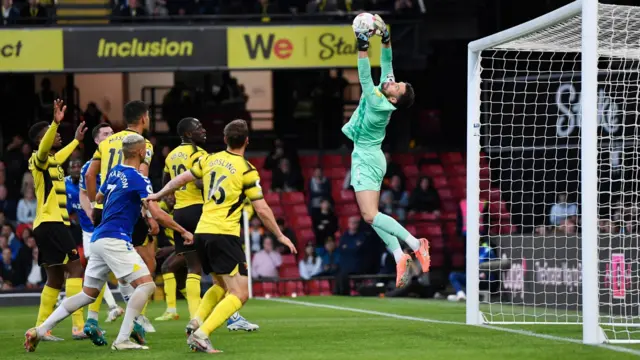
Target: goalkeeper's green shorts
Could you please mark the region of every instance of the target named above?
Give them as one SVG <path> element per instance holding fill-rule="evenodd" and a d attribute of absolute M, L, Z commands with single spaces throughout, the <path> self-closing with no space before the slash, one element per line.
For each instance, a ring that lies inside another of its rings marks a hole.
<path fill-rule="evenodd" d="M 373 150 L 368 150 L 354 149 L 352 154 L 351 173 L 351 184 L 356 192 L 368 190 L 380 191 L 387 166 L 385 156 L 381 149 Z"/>

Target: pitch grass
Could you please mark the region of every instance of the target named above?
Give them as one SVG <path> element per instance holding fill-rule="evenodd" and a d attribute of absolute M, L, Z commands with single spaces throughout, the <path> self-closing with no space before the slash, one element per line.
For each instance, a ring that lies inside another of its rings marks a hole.
<path fill-rule="evenodd" d="M 57 343 L 41 343 L 35 353 L 26 353 L 22 347 L 23 334 L 35 321 L 37 307 L 0 307 L 0 359 L 129 359 L 193 359 L 213 356 L 228 359 L 272 359 L 276 360 L 349 359 L 472 359 L 476 360 L 519 359 L 582 359 L 614 359 L 618 360 L 636 358 L 633 354 L 621 353 L 603 348 L 552 340 L 464 325 L 429 323 L 397 319 L 371 314 L 305 306 L 262 300 L 251 300 L 241 312 L 247 318 L 261 325 L 260 331 L 255 333 L 232 333 L 223 328 L 218 329 L 212 336 L 213 345 L 225 351 L 221 354 L 191 353 L 186 345 L 184 330 L 187 314 L 186 303 L 179 302 L 179 313 L 184 317 L 177 321 L 153 322 L 158 332 L 148 335 L 150 351 L 118 353 L 111 351 L 109 347 L 95 347 L 88 341 L 71 341 L 69 318 L 60 324 L 53 333 L 67 340 Z M 381 312 L 436 320 L 464 322 L 464 304 L 406 299 L 350 298 L 340 297 L 300 297 L 291 300 Z M 538 326 L 518 328 L 568 338 L 580 339 L 581 328 L 569 326 Z M 148 315 L 152 320 L 164 311 L 164 302 L 155 302 L 149 306 Z M 120 323 L 104 324 L 109 342 L 115 339 Z M 639 350 L 636 346 L 628 348 Z"/>

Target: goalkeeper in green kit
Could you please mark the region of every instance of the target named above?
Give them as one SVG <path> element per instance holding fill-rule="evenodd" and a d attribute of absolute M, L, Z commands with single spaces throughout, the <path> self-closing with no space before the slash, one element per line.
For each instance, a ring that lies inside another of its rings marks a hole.
<path fill-rule="evenodd" d="M 381 62 L 381 76 L 380 85 L 375 86 L 371 74 L 371 67 L 368 55 L 369 43 L 371 32 L 354 30 L 357 39 L 358 53 L 358 70 L 362 91 L 362 95 L 358 106 L 348 122 L 343 126 L 342 131 L 354 144 L 351 169 L 351 184 L 355 190 L 356 198 L 361 214 L 365 221 L 370 224 L 384 242 L 388 250 L 393 253 L 397 266 L 396 287 L 403 287 L 410 280 L 407 270 L 412 258 L 401 250 L 399 240 L 404 241 L 414 252 L 421 265 L 423 272 L 428 272 L 430 265 L 429 245 L 427 239 L 417 239 L 392 217 L 382 213 L 378 209 L 381 185 L 386 171 L 386 161 L 381 147 L 392 112 L 399 108 L 407 108 L 413 104 L 415 95 L 412 86 L 408 83 L 395 81 L 392 66 L 392 51 L 390 43 L 390 35 L 385 23 L 379 16 L 375 15 L 375 31 L 382 37 Z"/>

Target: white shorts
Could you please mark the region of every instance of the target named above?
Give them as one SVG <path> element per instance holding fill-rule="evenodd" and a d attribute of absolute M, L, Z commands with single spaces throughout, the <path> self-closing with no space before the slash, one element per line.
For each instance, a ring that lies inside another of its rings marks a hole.
<path fill-rule="evenodd" d="M 89 259 L 91 252 L 90 248 L 91 244 L 91 240 L 93 233 L 82 231 L 83 247 L 84 255 L 86 259 Z"/>
<path fill-rule="evenodd" d="M 88 261 L 85 271 L 85 282 L 90 279 L 89 283 L 94 284 L 92 280 L 107 281 L 109 273 L 113 272 L 116 278 L 125 281 L 129 283 L 143 276 L 151 274 L 143 260 L 134 248 L 132 244 L 120 239 L 110 238 L 102 238 L 90 244 L 92 254 Z M 101 286 L 96 283 L 95 286 Z"/>

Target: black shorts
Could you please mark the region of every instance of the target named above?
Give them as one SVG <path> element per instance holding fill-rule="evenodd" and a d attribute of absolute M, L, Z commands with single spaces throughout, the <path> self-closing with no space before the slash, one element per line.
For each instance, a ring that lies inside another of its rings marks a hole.
<path fill-rule="evenodd" d="M 195 241 L 196 249 L 200 258 L 204 273 L 213 273 L 217 275 L 232 275 L 239 273 L 244 276 L 248 274 L 245 254 L 240 237 L 231 235 L 221 234 L 195 234 Z"/>
<path fill-rule="evenodd" d="M 174 221 L 191 233 L 195 233 L 202 211 L 202 204 L 196 204 L 183 208 L 174 210 L 174 215 L 173 217 Z M 183 254 L 183 253 L 195 251 L 195 245 L 184 245 L 184 240 L 178 232 L 174 231 L 174 236 L 175 250 L 177 254 Z"/>
<path fill-rule="evenodd" d="M 40 265 L 52 266 L 65 264 L 79 259 L 79 254 L 74 240 L 67 226 L 60 222 L 42 222 L 33 232 L 39 252 L 38 261 Z"/>
<path fill-rule="evenodd" d="M 144 218 L 141 215 L 134 227 L 132 235 L 132 243 L 134 247 L 144 246 L 148 243 L 153 242 L 153 237 L 149 233 L 149 228 Z"/>

